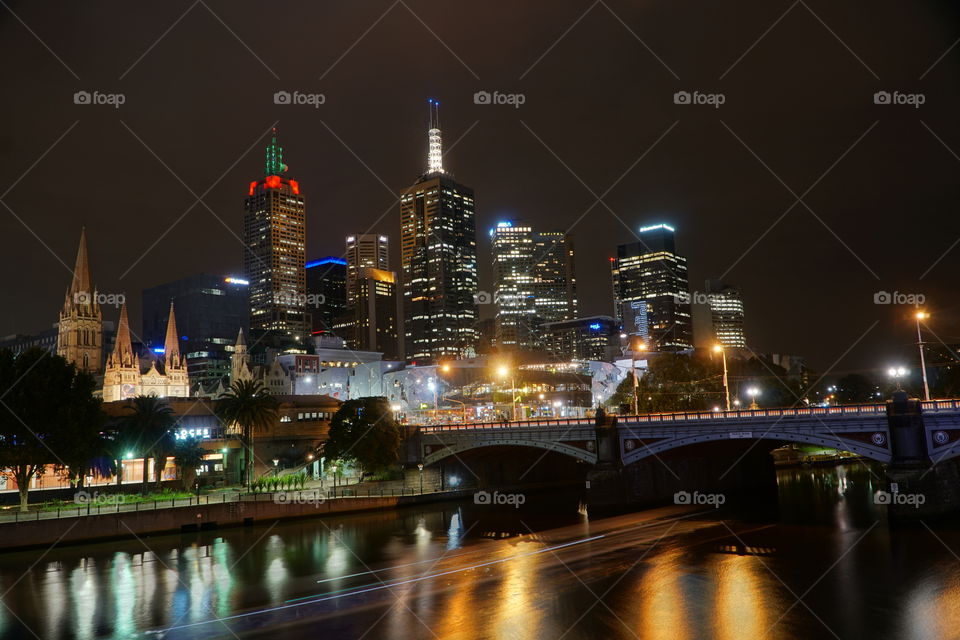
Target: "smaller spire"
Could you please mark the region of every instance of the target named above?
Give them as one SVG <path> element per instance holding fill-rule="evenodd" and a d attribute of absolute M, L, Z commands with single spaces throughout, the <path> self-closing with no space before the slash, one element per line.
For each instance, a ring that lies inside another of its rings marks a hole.
<path fill-rule="evenodd" d="M 120 316 L 116 335 L 114 351 L 112 357 L 116 365 L 121 366 L 130 366 L 135 362 L 133 350 L 127 310 L 125 302 L 121 306 Z"/>
<path fill-rule="evenodd" d="M 244 334 L 242 328 L 239 331 L 236 343 L 236 347 L 241 347 L 245 348 L 246 344 Z"/>
<path fill-rule="evenodd" d="M 428 135 L 428 163 L 427 174 L 444 173 L 442 162 L 442 145 L 439 112 L 439 101 L 432 98 L 428 99 L 429 122 Z"/>
<path fill-rule="evenodd" d="M 173 301 L 171 300 L 164 344 L 164 353 L 167 366 L 178 366 L 180 363 L 179 341 L 177 329 Z"/>
<path fill-rule="evenodd" d="M 287 171 L 287 166 L 283 162 L 283 150 L 278 141 L 278 132 L 275 126 L 271 133 L 271 143 L 266 147 L 265 162 L 265 176 L 280 175 Z"/>

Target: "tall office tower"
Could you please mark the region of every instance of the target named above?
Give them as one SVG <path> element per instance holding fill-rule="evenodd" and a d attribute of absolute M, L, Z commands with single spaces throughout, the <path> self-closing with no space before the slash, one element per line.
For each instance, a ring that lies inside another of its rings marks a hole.
<path fill-rule="evenodd" d="M 184 356 L 191 383 L 200 385 L 202 391 L 208 391 L 229 376 L 232 351 L 238 329 L 247 332 L 250 318 L 248 281 L 237 277 L 227 277 L 201 273 L 152 287 L 142 292 L 143 338 L 145 345 L 155 353 L 170 355 L 166 350 L 170 328 L 169 308 L 172 302 L 176 308 L 176 324 L 182 344 L 178 349 Z"/>
<path fill-rule="evenodd" d="M 398 323 L 398 304 L 395 272 L 362 266 L 357 273 L 352 346 L 355 350 L 381 352 L 386 359 L 396 359 L 399 354 Z"/>
<path fill-rule="evenodd" d="M 535 314 L 539 323 L 558 322 L 576 318 L 578 313 L 575 270 L 575 253 L 572 235 L 559 231 L 535 232 L 533 237 L 535 245 L 535 275 L 533 283 Z"/>
<path fill-rule="evenodd" d="M 456 181 L 443 169 L 439 117 L 439 103 L 430 99 L 430 123 L 428 131 L 428 156 L 427 171 L 412 185 L 400 192 L 401 240 L 401 261 L 403 281 L 405 347 L 407 359 L 436 359 L 473 354 L 475 348 L 477 309 L 475 296 L 477 292 L 476 235 L 473 190 Z"/>
<path fill-rule="evenodd" d="M 335 324 L 346 312 L 347 304 L 346 278 L 348 265 L 346 260 L 331 255 L 306 263 L 306 281 L 308 300 L 312 317 L 312 329 L 313 333 L 331 332 Z"/>
<path fill-rule="evenodd" d="M 686 258 L 675 253 L 675 229 L 665 224 L 659 224 L 640 228 L 639 240 L 618 246 L 616 258 L 611 259 L 615 313 L 627 333 L 641 336 L 640 325 L 644 325 L 649 334 L 644 337 L 651 341 L 650 348 L 665 351 L 672 351 L 692 348 L 693 341 Z"/>
<path fill-rule="evenodd" d="M 509 349 L 529 349 L 534 345 L 536 324 L 533 286 L 536 248 L 531 227 L 510 222 L 499 222 L 496 227 L 490 230 L 493 262 L 494 287 L 493 300 L 496 306 L 495 315 L 495 340 L 498 347 Z"/>
<path fill-rule="evenodd" d="M 85 229 L 82 229 L 80 241 L 71 284 L 65 295 L 64 305 L 59 317 L 56 353 L 62 356 L 82 370 L 95 374 L 103 371 L 103 321 L 97 293 L 91 284 Z"/>
<path fill-rule="evenodd" d="M 278 141 L 276 128 L 272 134 L 271 143 L 267 146 L 263 179 L 251 182 L 245 204 L 243 239 L 245 247 L 243 259 L 244 279 L 249 282 L 250 300 L 250 331 L 269 331 L 295 338 L 304 338 L 309 327 L 309 317 L 306 309 L 305 238 L 305 201 L 297 181 L 283 177 L 287 170 Z"/>
<path fill-rule="evenodd" d="M 386 271 L 389 267 L 388 237 L 384 235 L 374 234 L 352 234 L 346 237 L 346 253 L 347 273 L 346 280 L 347 302 L 348 306 L 352 306 L 356 297 L 356 284 L 358 270 L 362 268 L 373 268 Z"/>
<path fill-rule="evenodd" d="M 505 348 L 528 349 L 546 348 L 542 324 L 575 318 L 577 306 L 573 268 L 573 242 L 564 232 L 536 232 L 528 225 L 509 222 L 501 222 L 490 231 L 493 258 L 495 315 L 496 326 L 495 333 L 497 345 Z"/>
<path fill-rule="evenodd" d="M 739 288 L 716 279 L 707 279 L 706 284 L 707 299 L 710 308 L 714 337 L 721 344 L 727 347 L 745 348 L 746 344 L 744 332 L 744 308 Z"/>

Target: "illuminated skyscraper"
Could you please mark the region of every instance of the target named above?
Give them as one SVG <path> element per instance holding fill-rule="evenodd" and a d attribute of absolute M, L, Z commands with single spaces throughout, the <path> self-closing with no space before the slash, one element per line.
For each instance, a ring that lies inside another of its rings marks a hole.
<path fill-rule="evenodd" d="M 562 232 L 535 232 L 529 225 L 510 222 L 501 222 L 490 231 L 493 260 L 496 344 L 503 348 L 532 349 L 545 348 L 542 327 L 544 323 L 568 320 L 576 316 L 577 303 L 575 289 L 573 240 Z"/>
<path fill-rule="evenodd" d="M 372 268 L 385 271 L 389 270 L 389 259 L 388 240 L 387 236 L 378 234 L 357 234 L 346 236 L 346 286 L 348 305 L 352 306 L 356 298 L 357 275 L 359 270 L 363 268 Z"/>
<path fill-rule="evenodd" d="M 329 333 L 347 310 L 347 292 L 346 287 L 347 261 L 332 255 L 306 263 L 306 276 L 308 300 L 312 305 L 310 309 L 312 317 L 312 329 L 314 333 Z"/>
<path fill-rule="evenodd" d="M 728 347 L 745 348 L 746 344 L 744 332 L 744 308 L 739 288 L 715 279 L 708 279 L 706 283 L 707 300 L 710 308 L 714 337 L 721 344 Z"/>
<path fill-rule="evenodd" d="M 616 318 L 623 324 L 625 332 L 649 339 L 651 348 L 667 351 L 693 348 L 693 341 L 686 258 L 677 254 L 675 248 L 674 229 L 665 223 L 641 228 L 638 241 L 617 246 L 617 257 L 611 260 Z M 645 327 L 649 335 L 642 335 L 641 325 Z"/>
<path fill-rule="evenodd" d="M 297 181 L 283 177 L 287 170 L 278 141 L 276 129 L 273 129 L 271 142 L 266 148 L 264 178 L 250 183 L 245 205 L 243 239 L 245 247 L 243 259 L 244 279 L 249 282 L 251 331 L 270 331 L 296 338 L 304 338 L 309 327 L 306 305 L 305 244 L 305 201 Z"/>
<path fill-rule="evenodd" d="M 398 306 L 395 272 L 367 267 L 358 269 L 356 280 L 355 318 L 353 327 L 352 348 L 361 351 L 374 351 L 382 353 L 386 359 L 396 359 L 399 353 L 398 324 L 397 314 Z"/>
<path fill-rule="evenodd" d="M 438 103 L 430 99 L 430 123 L 428 131 L 428 154 L 427 171 L 413 185 L 400 192 L 401 240 L 401 262 L 403 282 L 405 348 L 407 359 L 437 359 L 471 354 L 475 346 L 477 310 L 475 298 L 477 291 L 476 237 L 473 190 L 456 181 L 443 168 Z"/>

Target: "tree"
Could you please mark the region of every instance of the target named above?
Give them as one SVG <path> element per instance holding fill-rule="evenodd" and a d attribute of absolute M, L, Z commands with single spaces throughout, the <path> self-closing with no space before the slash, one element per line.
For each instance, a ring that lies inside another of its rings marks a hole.
<path fill-rule="evenodd" d="M 54 448 L 61 454 L 62 468 L 74 488 L 82 490 L 87 474 L 93 472 L 105 477 L 113 472 L 114 466 L 107 450 L 107 440 L 104 433 L 105 416 L 102 410 L 102 400 L 93 396 L 96 384 L 92 375 L 78 370 L 66 409 L 66 418 Z"/>
<path fill-rule="evenodd" d="M 232 384 L 231 388 L 220 397 L 214 412 L 225 425 L 237 425 L 241 428 L 243 442 L 245 449 L 243 472 L 244 482 L 249 490 L 252 482 L 253 464 L 254 457 L 253 436 L 254 432 L 267 430 L 279 420 L 278 402 L 270 395 L 259 381 L 238 380 Z"/>
<path fill-rule="evenodd" d="M 159 487 L 167 455 L 172 448 L 172 436 L 170 432 L 176 421 L 174 413 L 164 399 L 154 396 L 136 396 L 127 408 L 132 413 L 122 418 L 123 430 L 135 438 L 137 452 L 143 456 L 143 494 L 148 492 L 148 458 L 153 458 Z"/>
<path fill-rule="evenodd" d="M 836 384 L 836 393 L 840 403 L 867 403 L 876 402 L 876 386 L 868 377 L 855 373 L 851 373 L 839 379 Z"/>
<path fill-rule="evenodd" d="M 9 468 L 19 488 L 21 512 L 28 509 L 29 487 L 31 480 L 42 473 L 47 464 L 68 465 L 65 455 L 70 447 L 87 448 L 90 437 L 90 430 L 73 433 L 78 421 L 86 421 L 97 405 L 92 396 L 89 376 L 82 374 L 63 358 L 38 348 L 28 350 L 16 357 L 8 350 L 0 350 L 0 387 L 4 390 L 0 396 L 0 468 Z"/>
<path fill-rule="evenodd" d="M 190 490 L 195 480 L 197 467 L 201 464 L 203 457 L 207 452 L 196 438 L 187 438 L 177 442 L 174 448 L 173 454 L 184 490 Z"/>
<path fill-rule="evenodd" d="M 331 460 L 354 460 L 366 471 L 374 473 L 384 470 L 399 461 L 402 437 L 387 399 L 383 397 L 367 397 L 346 401 L 339 409 L 332 419 L 327 440 L 323 446 L 324 455 Z"/>

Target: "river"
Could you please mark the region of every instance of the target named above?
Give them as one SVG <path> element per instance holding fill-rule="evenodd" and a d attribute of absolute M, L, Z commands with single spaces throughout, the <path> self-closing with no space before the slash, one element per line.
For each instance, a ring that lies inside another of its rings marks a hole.
<path fill-rule="evenodd" d="M 616 515 L 587 514 L 576 495 L 528 494 L 520 506 L 450 503 L 392 511 L 10 553 L 0 555 L 0 638 L 82 639 L 105 638 L 517 638 L 633 638 L 678 640 L 768 638 L 959 638 L 960 627 L 960 525 L 940 522 L 890 530 L 882 506 L 875 505 L 876 470 L 854 461 L 837 467 L 779 469 L 779 503 L 751 504 L 748 498 L 715 509 L 708 506 L 669 506 Z"/>

